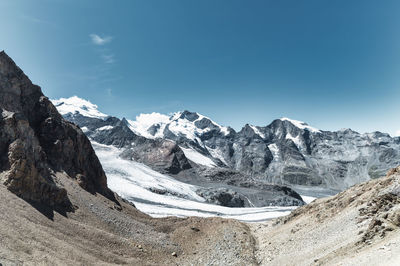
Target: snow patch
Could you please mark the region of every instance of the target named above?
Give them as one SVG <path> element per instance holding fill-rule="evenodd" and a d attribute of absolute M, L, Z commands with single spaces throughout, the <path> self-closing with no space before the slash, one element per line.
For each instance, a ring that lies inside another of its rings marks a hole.
<path fill-rule="evenodd" d="M 113 126 L 108 125 L 106 126 L 101 127 L 95 130 L 100 131 L 101 131 L 113 129 Z"/>
<path fill-rule="evenodd" d="M 263 134 L 263 133 L 259 131 L 259 129 L 255 126 L 250 125 L 250 126 L 253 130 L 255 134 L 259 135 L 260 137 L 264 139 L 265 138 L 265 134 Z"/>
<path fill-rule="evenodd" d="M 213 149 L 209 147 L 206 147 L 208 151 L 211 155 L 211 156 L 220 160 L 226 165 L 228 166 L 228 164 L 224 158 L 223 154 L 221 150 L 216 148 L 217 149 Z"/>
<path fill-rule="evenodd" d="M 206 166 L 211 167 L 215 167 L 216 165 L 211 159 L 200 153 L 190 148 L 186 148 L 180 147 L 184 153 L 187 158 L 197 164 Z"/>
<path fill-rule="evenodd" d="M 229 131 L 228 127 L 226 127 L 220 126 L 221 131 L 225 136 L 229 135 L 230 131 Z M 399 134 L 400 136 L 400 133 Z"/>
<path fill-rule="evenodd" d="M 287 139 L 291 139 L 295 144 L 299 149 L 301 146 L 301 144 L 299 136 L 294 137 L 289 133 L 287 133 L 286 138 Z"/>
<path fill-rule="evenodd" d="M 85 133 L 86 133 L 90 130 L 86 127 L 82 127 L 81 130 Z"/>
<path fill-rule="evenodd" d="M 279 156 L 279 150 L 278 146 L 274 143 L 273 144 L 269 144 L 268 147 L 271 152 L 272 152 L 273 158 L 274 161 L 278 160 Z"/>
<path fill-rule="evenodd" d="M 297 127 L 301 129 L 306 129 L 313 133 L 321 133 L 321 131 L 320 130 L 310 126 L 306 123 L 301 121 L 290 119 L 285 117 L 280 119 L 282 121 L 287 121 L 291 123 Z"/>
<path fill-rule="evenodd" d="M 306 204 L 308 204 L 315 200 L 316 199 L 317 199 L 316 197 L 301 195 L 300 195 L 303 200 Z"/>
<path fill-rule="evenodd" d="M 186 119 L 176 119 L 169 124 L 168 129 L 173 133 L 178 136 L 183 136 L 187 138 L 188 139 L 195 141 L 197 138 L 198 142 L 202 142 L 198 139 L 197 135 L 202 133 L 206 131 L 207 130 L 200 130 L 196 127 L 194 123 Z"/>

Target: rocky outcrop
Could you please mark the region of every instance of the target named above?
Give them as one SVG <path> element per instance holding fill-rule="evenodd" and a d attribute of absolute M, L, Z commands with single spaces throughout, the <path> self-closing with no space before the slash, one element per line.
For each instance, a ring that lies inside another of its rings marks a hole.
<path fill-rule="evenodd" d="M 242 195 L 230 189 L 225 188 L 221 188 L 213 189 L 207 188 L 209 189 L 202 189 L 196 192 L 202 197 L 205 198 L 207 202 L 212 203 L 218 205 L 229 207 L 249 207 L 251 206 L 249 201 Z"/>
<path fill-rule="evenodd" d="M 157 171 L 162 173 L 177 174 L 183 170 L 189 169 L 192 167 L 183 152 L 177 144 L 171 141 L 158 139 L 156 140 L 150 140 L 148 139 L 139 144 L 124 150 L 124 151 L 121 155 L 122 158 L 137 161 L 145 164 L 150 166 Z"/>
<path fill-rule="evenodd" d="M 292 189 L 286 186 L 266 183 L 258 180 L 250 176 L 237 171 L 224 168 L 204 168 L 196 169 L 197 173 L 191 178 L 207 188 L 198 191 L 197 193 L 203 197 L 209 202 L 216 203 L 220 205 L 232 207 L 253 207 L 276 206 L 301 206 L 305 204 L 300 195 Z M 186 178 L 189 174 L 188 171 L 185 172 Z"/>
<path fill-rule="evenodd" d="M 72 178 L 78 180 L 80 185 L 92 193 L 98 192 L 113 200 L 114 195 L 108 188 L 105 174 L 88 139 L 78 127 L 64 119 L 50 101 L 42 93 L 40 87 L 33 84 L 29 79 L 3 51 L 0 55 L 0 108 L 1 112 L 0 123 L 0 173 L 1 181 L 6 185 L 8 189 L 24 199 L 29 201 L 42 203 L 55 209 L 72 210 L 72 206 L 68 198 L 66 190 L 57 183 L 56 172 L 63 172 Z"/>

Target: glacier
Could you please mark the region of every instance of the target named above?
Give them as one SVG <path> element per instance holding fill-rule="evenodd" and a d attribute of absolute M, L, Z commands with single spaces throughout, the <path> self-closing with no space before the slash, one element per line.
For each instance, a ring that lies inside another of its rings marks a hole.
<path fill-rule="evenodd" d="M 163 217 L 172 216 L 185 217 L 190 216 L 231 218 L 246 222 L 260 222 L 289 214 L 297 206 L 289 207 L 274 206 L 251 208 L 231 208 L 205 203 L 204 199 L 196 194 L 196 191 L 199 187 L 181 182 L 173 178 L 155 171 L 143 164 L 136 162 L 123 159 L 119 156 L 122 150 L 112 146 L 100 144 L 92 141 L 92 145 L 107 175 L 107 182 L 109 188 L 125 199 L 132 202 L 141 211 L 154 217 Z"/>

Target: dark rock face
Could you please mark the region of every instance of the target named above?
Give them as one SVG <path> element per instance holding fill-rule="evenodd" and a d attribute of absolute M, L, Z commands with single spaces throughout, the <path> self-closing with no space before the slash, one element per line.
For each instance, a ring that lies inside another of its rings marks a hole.
<path fill-rule="evenodd" d="M 185 111 L 181 114 L 180 118 L 185 119 L 186 119 L 193 122 L 194 121 L 199 118 L 199 115 L 198 114 L 194 112 Z"/>
<path fill-rule="evenodd" d="M 171 141 L 165 140 L 151 140 L 147 139 L 147 140 L 140 144 L 130 148 L 125 149 L 121 156 L 123 158 L 137 161 L 145 164 L 150 166 L 154 169 L 162 173 L 177 174 L 183 170 L 189 169 L 192 167 L 182 151 L 177 144 Z"/>
<path fill-rule="evenodd" d="M 237 192 L 230 189 L 223 188 L 220 188 L 216 189 L 203 189 L 196 192 L 202 197 L 205 198 L 207 202 L 223 206 L 230 207 L 246 207 L 250 206 L 250 204 L 243 195 L 238 194 Z"/>
<path fill-rule="evenodd" d="M 109 198 L 113 199 L 114 195 L 108 188 L 105 174 L 88 139 L 80 129 L 73 124 L 64 120 L 50 101 L 42 93 L 40 87 L 33 85 L 28 78 L 5 53 L 1 51 L 0 56 L 0 107 L 1 111 L 0 124 L 0 178 L 10 191 L 27 200 L 42 203 L 57 209 L 71 210 L 72 206 L 68 199 L 66 190 L 57 185 L 56 172 L 64 172 L 72 178 L 77 179 L 84 188 L 93 193 L 98 192 Z"/>

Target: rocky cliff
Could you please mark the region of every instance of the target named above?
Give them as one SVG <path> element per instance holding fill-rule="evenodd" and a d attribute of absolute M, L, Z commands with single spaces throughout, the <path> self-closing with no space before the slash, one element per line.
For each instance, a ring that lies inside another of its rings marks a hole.
<path fill-rule="evenodd" d="M 74 209 L 67 196 L 67 192 L 58 182 L 56 172 L 63 172 L 80 184 L 83 188 L 92 193 L 98 192 L 109 198 L 114 198 L 113 194 L 107 187 L 107 180 L 101 165 L 89 141 L 82 131 L 73 124 L 63 119 L 51 102 L 43 94 L 40 87 L 33 84 L 20 68 L 18 68 L 11 58 L 3 50 L 0 54 L 0 108 L 1 112 L 0 121 L 0 174 L 1 182 L 5 184 L 9 190 L 26 200 L 47 205 L 55 209 L 66 210 Z"/>

